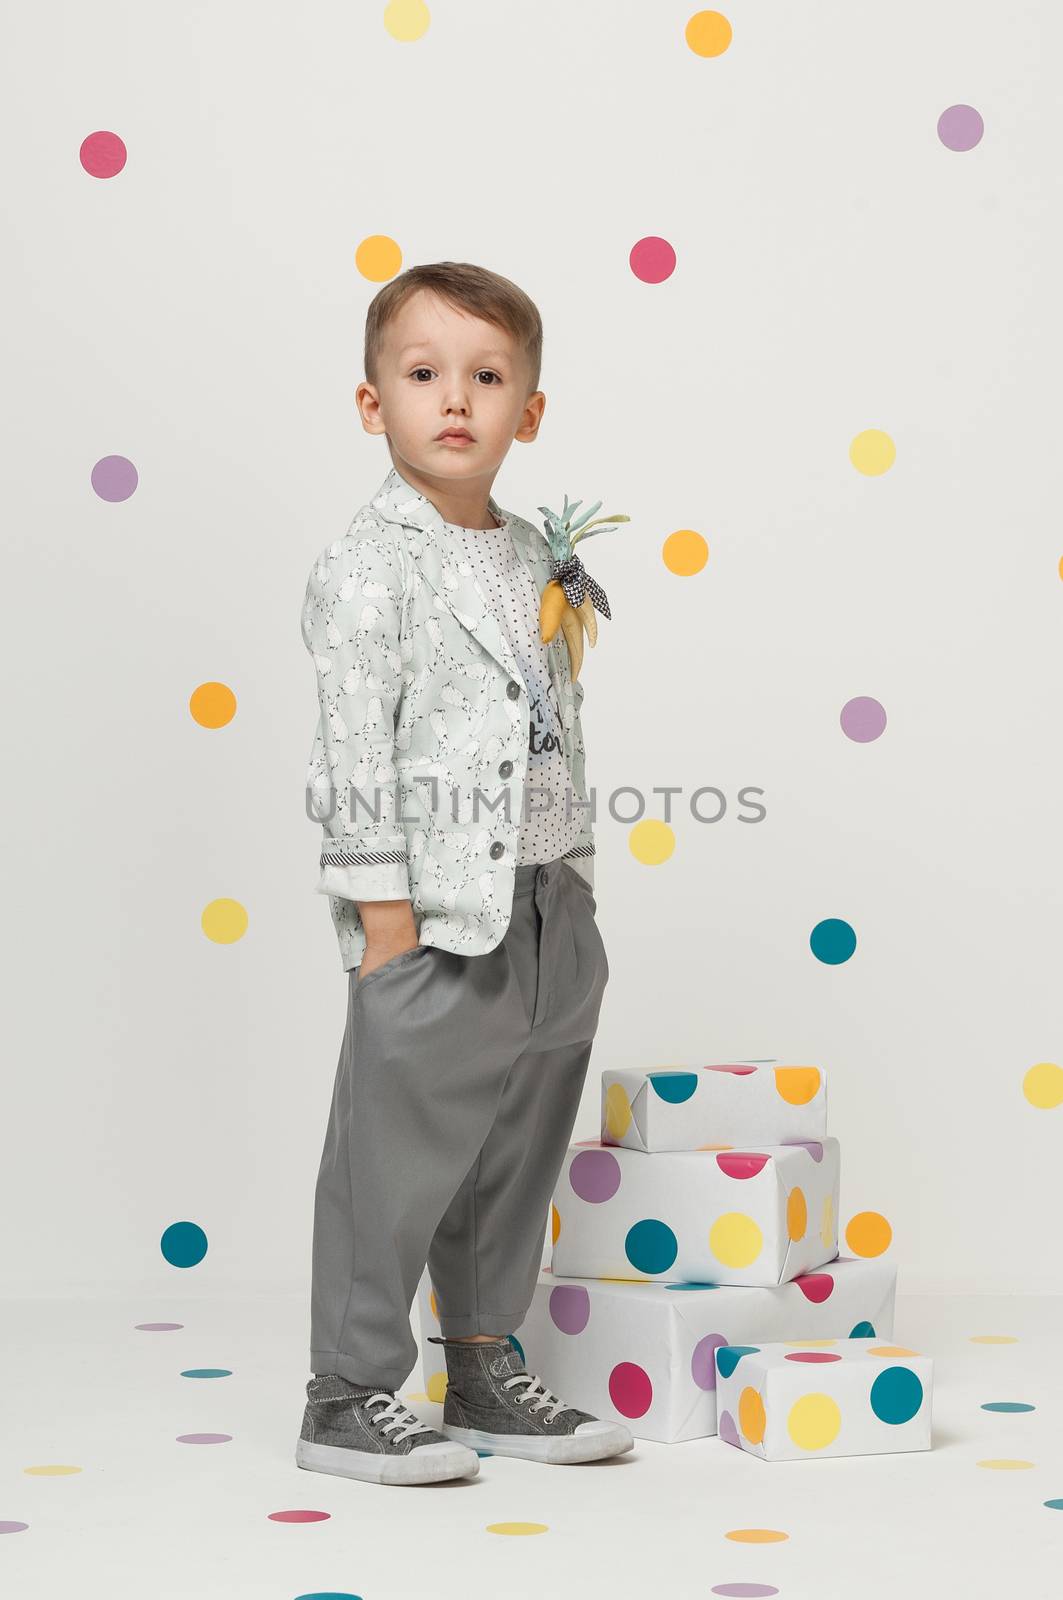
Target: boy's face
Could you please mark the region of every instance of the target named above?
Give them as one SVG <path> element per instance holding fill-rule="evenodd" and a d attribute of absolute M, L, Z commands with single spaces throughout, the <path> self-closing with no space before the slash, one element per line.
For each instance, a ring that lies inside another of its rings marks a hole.
<path fill-rule="evenodd" d="M 366 432 L 387 435 L 394 463 L 413 479 L 486 493 L 514 438 L 529 442 L 536 437 L 546 398 L 540 390 L 528 395 L 529 372 L 525 356 L 506 330 L 461 311 L 423 289 L 408 299 L 385 330 L 378 365 L 378 384 L 359 384 L 357 400 Z M 460 443 L 437 437 L 447 428 L 466 429 L 472 441 Z"/>

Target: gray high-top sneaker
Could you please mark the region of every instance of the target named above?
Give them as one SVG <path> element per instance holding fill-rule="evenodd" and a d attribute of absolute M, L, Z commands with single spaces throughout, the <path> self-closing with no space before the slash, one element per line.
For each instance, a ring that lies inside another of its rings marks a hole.
<path fill-rule="evenodd" d="M 529 1374 L 517 1349 L 506 1336 L 494 1341 L 466 1342 L 429 1335 L 429 1341 L 444 1345 L 449 1380 L 444 1399 L 442 1433 L 472 1448 L 555 1464 L 572 1464 L 592 1461 L 627 1452 L 635 1439 L 624 1424 L 603 1421 L 558 1399 L 536 1376 Z"/>
<path fill-rule="evenodd" d="M 387 1484 L 417 1484 L 476 1475 L 480 1471 L 477 1452 L 425 1425 L 390 1390 L 354 1385 L 338 1375 L 317 1375 L 307 1385 L 307 1403 L 296 1453 L 297 1465 L 306 1469 Z"/>

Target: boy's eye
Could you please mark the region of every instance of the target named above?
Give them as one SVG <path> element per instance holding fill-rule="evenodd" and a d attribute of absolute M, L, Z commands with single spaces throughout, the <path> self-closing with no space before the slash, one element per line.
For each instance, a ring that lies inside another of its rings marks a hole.
<path fill-rule="evenodd" d="M 418 367 L 412 371 L 410 375 L 417 381 L 420 381 L 418 375 L 422 373 L 431 373 L 433 369 L 425 367 Z M 483 373 L 489 373 L 491 377 L 499 382 L 502 381 L 499 375 L 491 369 L 478 369 Z M 490 384 L 486 386 L 495 386 L 495 384 Z"/>

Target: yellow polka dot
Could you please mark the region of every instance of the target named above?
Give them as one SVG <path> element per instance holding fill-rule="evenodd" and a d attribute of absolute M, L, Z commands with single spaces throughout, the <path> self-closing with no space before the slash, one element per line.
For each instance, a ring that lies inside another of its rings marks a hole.
<path fill-rule="evenodd" d="M 889 1345 L 875 1347 L 868 1347 L 866 1354 L 883 1357 L 910 1357 L 917 1356 L 921 1353 L 904 1347 Z"/>
<path fill-rule="evenodd" d="M 738 1408 L 738 1420 L 740 1429 L 744 1437 L 752 1444 L 760 1444 L 763 1440 L 766 1428 L 766 1413 L 762 1398 L 758 1391 L 751 1387 L 747 1387 L 741 1391 Z"/>
<path fill-rule="evenodd" d="M 826 1347 L 833 1345 L 838 1342 L 836 1338 L 830 1338 L 826 1339 L 789 1341 L 781 1341 L 789 1347 L 801 1349 L 810 1349 Z"/>
<path fill-rule="evenodd" d="M 667 569 L 676 576 L 691 576 L 701 571 L 707 563 L 709 551 L 707 542 L 701 534 L 689 529 L 680 529 L 669 535 L 662 545 L 662 558 Z"/>
<path fill-rule="evenodd" d="M 798 1241 L 804 1238 L 807 1227 L 808 1216 L 806 1199 L 800 1187 L 795 1187 L 789 1194 L 787 1202 L 787 1226 L 790 1241 Z"/>
<path fill-rule="evenodd" d="M 1041 1062 L 1030 1068 L 1025 1075 L 1023 1081 L 1023 1093 L 1030 1104 L 1039 1109 L 1052 1109 L 1063 1103 L 1063 1068 L 1053 1062 Z"/>
<path fill-rule="evenodd" d="M 1002 1458 L 1004 1459 L 985 1459 L 977 1462 L 978 1467 L 991 1470 L 1021 1470 L 1033 1468 L 1034 1462 L 1027 1460 Z"/>
<path fill-rule="evenodd" d="M 375 282 L 385 281 L 393 277 L 400 271 L 402 264 L 402 252 L 395 240 L 385 235 L 374 235 L 362 240 L 356 249 L 355 260 L 358 269 L 366 279 Z"/>
<path fill-rule="evenodd" d="M 537 1534 L 548 1531 L 548 1525 L 532 1522 L 507 1521 L 486 1525 L 486 1531 L 501 1535 L 518 1536 Z"/>
<path fill-rule="evenodd" d="M 235 715 L 237 704 L 236 696 L 229 686 L 216 682 L 205 682 L 196 687 L 189 698 L 189 711 L 194 721 L 204 728 L 219 728 L 229 723 Z"/>
<path fill-rule="evenodd" d="M 790 1066 L 775 1068 L 775 1084 L 777 1093 L 785 1102 L 796 1106 L 810 1103 L 820 1089 L 821 1075 L 818 1068 Z"/>
<path fill-rule="evenodd" d="M 702 10 L 692 15 L 685 25 L 685 41 L 693 53 L 705 58 L 717 57 L 726 52 L 732 40 L 733 32 L 730 22 L 723 14 L 713 10 Z"/>
<path fill-rule="evenodd" d="M 403 1398 L 408 1402 L 428 1402 L 432 1400 L 432 1396 L 426 1392 L 415 1392 L 404 1393 Z"/>
<path fill-rule="evenodd" d="M 438 1323 L 439 1317 L 438 1308 L 434 1286 L 430 1290 L 429 1299 L 430 1307 L 432 1315 Z"/>
<path fill-rule="evenodd" d="M 632 1112 L 630 1100 L 622 1084 L 614 1083 L 607 1088 L 605 1102 L 605 1126 L 610 1139 L 621 1140 L 626 1134 L 631 1124 Z"/>
<path fill-rule="evenodd" d="M 753 1218 L 745 1214 L 735 1212 L 721 1215 L 712 1226 L 709 1235 L 709 1246 L 716 1259 L 726 1266 L 739 1269 L 748 1266 L 758 1258 L 763 1246 L 763 1236 L 760 1228 Z"/>
<path fill-rule="evenodd" d="M 249 921 L 246 909 L 237 901 L 226 898 L 220 898 L 208 903 L 201 915 L 202 932 L 212 941 L 221 944 L 236 943 L 245 935 Z"/>
<path fill-rule="evenodd" d="M 430 1377 L 427 1383 L 427 1396 L 433 1403 L 442 1403 L 445 1397 L 448 1381 L 448 1374 L 444 1372 L 439 1372 Z"/>
<path fill-rule="evenodd" d="M 23 1470 L 27 1475 L 48 1476 L 58 1476 L 76 1474 L 83 1470 L 80 1466 L 60 1464 L 46 1464 L 27 1467 Z"/>
<path fill-rule="evenodd" d="M 855 1255 L 862 1257 L 874 1257 L 880 1255 L 889 1247 L 892 1237 L 892 1230 L 888 1220 L 876 1212 L 862 1212 L 850 1219 L 845 1232 L 846 1243 Z"/>
<path fill-rule="evenodd" d="M 751 1529 L 735 1529 L 724 1534 L 725 1538 L 738 1542 L 756 1544 L 778 1542 L 788 1540 L 789 1535 L 781 1531 L 769 1529 Z"/>
<path fill-rule="evenodd" d="M 832 1196 L 828 1194 L 824 1199 L 822 1224 L 821 1229 L 821 1240 L 825 1248 L 830 1248 L 835 1238 L 835 1227 Z"/>
<path fill-rule="evenodd" d="M 886 432 L 876 429 L 867 429 L 856 435 L 851 443 L 849 452 L 852 465 L 861 473 L 869 476 L 880 475 L 891 468 L 897 455 L 893 439 Z"/>
<path fill-rule="evenodd" d="M 788 1433 L 795 1444 L 800 1448 L 811 1451 L 823 1449 L 836 1438 L 841 1426 L 841 1412 L 836 1402 L 828 1395 L 821 1393 L 811 1393 L 803 1396 L 791 1407 L 787 1420 Z"/>
<path fill-rule="evenodd" d="M 732 1150 L 734 1146 L 727 1144 L 706 1144 L 696 1147 L 698 1150 L 709 1151 L 723 1151 Z"/>
<path fill-rule="evenodd" d="M 979 1335 L 977 1336 L 970 1336 L 970 1342 L 991 1345 L 1001 1345 L 1019 1342 L 1016 1336 L 990 1335 Z"/>
<path fill-rule="evenodd" d="M 628 842 L 631 853 L 641 864 L 658 866 L 673 854 L 675 847 L 675 832 L 668 824 L 656 819 L 648 818 L 635 823 L 630 830 Z"/>
<path fill-rule="evenodd" d="M 561 1230 L 561 1217 L 556 1205 L 551 1204 L 551 1226 L 552 1244 L 556 1244 L 558 1238 Z"/>
<path fill-rule="evenodd" d="M 630 1278 L 611 1276 L 602 1276 L 594 1278 L 596 1282 L 611 1282 L 631 1284 L 648 1284 L 658 1280 L 648 1278 Z"/>
<path fill-rule="evenodd" d="M 429 9 L 423 0 L 390 0 L 384 11 L 384 25 L 387 32 L 399 42 L 410 42 L 419 39 L 428 29 L 431 18 Z"/>

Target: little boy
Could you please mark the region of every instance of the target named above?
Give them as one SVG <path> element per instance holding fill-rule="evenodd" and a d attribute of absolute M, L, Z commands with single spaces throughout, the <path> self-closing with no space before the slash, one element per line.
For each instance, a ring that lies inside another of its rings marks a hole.
<path fill-rule="evenodd" d="M 539 1272 L 549 1205 L 579 1107 L 609 968 L 593 896 L 594 839 L 585 787 L 580 685 L 572 683 L 563 635 L 541 644 L 538 605 L 553 564 L 545 534 L 497 505 L 491 485 L 513 441 L 534 441 L 546 401 L 538 387 L 543 329 L 537 308 L 513 282 L 472 264 L 445 262 L 413 268 L 390 282 L 370 303 L 365 332 L 365 380 L 356 392 L 364 429 L 387 438 L 393 468 L 342 539 L 322 550 L 309 577 L 301 631 L 315 662 L 320 712 L 307 789 L 324 831 L 319 892 L 327 894 L 348 980 L 348 1012 L 315 1196 L 311 1308 L 311 1382 L 296 1458 L 300 1467 L 378 1482 L 415 1483 L 476 1475 L 480 1450 L 546 1462 L 588 1462 L 631 1449 L 631 1432 L 563 1401 L 527 1370 L 511 1335 L 528 1313 Z M 418 1356 L 408 1314 L 426 1262 L 435 1293 L 448 1375 L 441 1432 L 427 1427 L 395 1396 Z"/>

